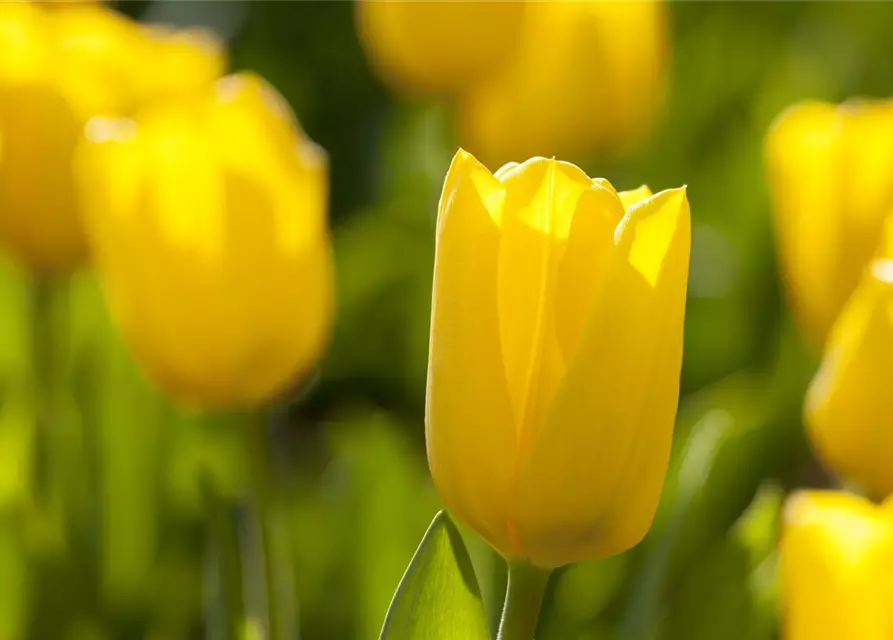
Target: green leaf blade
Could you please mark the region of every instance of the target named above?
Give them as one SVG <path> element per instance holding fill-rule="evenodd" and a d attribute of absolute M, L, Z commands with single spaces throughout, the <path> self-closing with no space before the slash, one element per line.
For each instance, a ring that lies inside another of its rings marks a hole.
<path fill-rule="evenodd" d="M 458 530 L 445 512 L 441 510 L 432 521 L 398 586 L 388 611 L 379 640 L 490 640 L 489 627 L 471 561 Z"/>

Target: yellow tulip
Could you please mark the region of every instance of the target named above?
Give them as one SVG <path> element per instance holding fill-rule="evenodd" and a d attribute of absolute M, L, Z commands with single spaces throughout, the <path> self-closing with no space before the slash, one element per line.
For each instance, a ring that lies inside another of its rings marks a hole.
<path fill-rule="evenodd" d="M 209 84 L 225 73 L 226 57 L 219 40 L 210 32 L 200 29 L 173 29 L 160 25 L 146 25 L 141 27 L 140 49 L 139 58 L 144 67 L 140 74 L 134 74 L 131 78 L 134 83 L 133 94 L 133 104 L 137 106 L 156 100 L 190 91 L 204 84 Z M 146 64 L 146 60 L 151 60 L 151 64 Z"/>
<path fill-rule="evenodd" d="M 103 4 L 103 0 L 31 0 L 34 4 L 38 4 L 50 9 L 63 9 L 68 7 L 95 4 Z M 104 3 L 107 4 L 114 5 L 115 3 L 111 1 Z"/>
<path fill-rule="evenodd" d="M 49 18 L 56 62 L 60 67 L 54 75 L 60 91 L 78 115 L 127 115 L 148 102 L 177 95 L 209 84 L 225 72 L 226 58 L 220 42 L 209 32 L 195 29 L 175 30 L 159 25 L 142 25 L 102 6 L 59 7 Z"/>
<path fill-rule="evenodd" d="M 327 338 L 333 306 L 331 252 L 327 228 L 327 165 L 324 152 L 304 136 L 283 98 L 263 80 L 249 73 L 224 77 L 198 95 L 158 103 L 131 119 L 93 119 L 87 124 L 87 141 L 76 159 L 84 199 L 85 227 L 110 308 L 138 360 L 164 389 L 185 403 L 207 407 L 258 405 L 279 393 L 316 361 Z"/>
<path fill-rule="evenodd" d="M 445 179 L 438 215 L 426 414 L 427 452 L 433 479 L 448 508 L 508 559 L 526 560 L 545 568 L 621 552 L 636 544 L 650 528 L 666 470 L 677 404 L 690 239 L 689 207 L 684 187 L 651 195 L 647 188 L 619 194 L 604 179 L 591 179 L 573 164 L 540 158 L 507 165 L 493 175 L 469 153 L 459 150 Z"/>
<path fill-rule="evenodd" d="M 817 102 L 808 102 L 794 106 L 782 114 L 773 125 L 766 139 L 766 160 L 781 264 L 791 304 L 808 337 L 821 346 L 838 312 L 858 282 L 867 262 L 875 251 L 884 219 L 893 206 L 893 102 L 866 102 L 835 105 Z"/>
<path fill-rule="evenodd" d="M 829 336 L 821 366 L 810 387 L 806 401 L 806 420 L 810 437 L 821 458 L 838 474 L 858 482 L 879 498 L 893 493 L 893 401 L 889 386 L 890 373 L 893 368 L 893 260 L 874 260 L 863 280 L 843 309 Z"/>
<path fill-rule="evenodd" d="M 888 640 L 893 637 L 893 569 L 893 526 L 889 509 L 877 506 L 860 497 L 831 491 L 808 491 L 792 495 L 785 508 L 779 561 L 783 612 L 783 637 L 787 640 Z"/>
<path fill-rule="evenodd" d="M 650 128 L 661 99 L 668 39 L 666 9 L 662 2 L 559 1 L 530 3 L 517 50 L 508 63 L 494 77 L 467 92 L 460 101 L 456 117 L 461 143 L 493 167 L 511 158 L 535 155 L 577 157 L 596 149 L 624 147 L 642 137 Z"/>
<path fill-rule="evenodd" d="M 163 37 L 100 5 L 63 4 L 47 11 L 43 5 L 5 2 L 0 3 L 0 241 L 22 262 L 38 271 L 58 271 L 72 268 L 84 259 L 86 246 L 79 222 L 71 166 L 72 154 L 87 119 L 94 114 L 127 115 L 143 102 L 212 82 L 223 71 L 224 57 L 218 43 L 177 34 Z"/>
<path fill-rule="evenodd" d="M 103 4 L 106 0 L 29 0 L 32 2 L 41 4 L 49 9 L 69 7 L 73 5 L 90 5 Z M 108 0 L 112 5 L 114 0 Z"/>
<path fill-rule="evenodd" d="M 516 45 L 527 3 L 518 1 L 483 2 L 477 1 L 457 1 L 408 2 L 389 0 L 359 0 L 356 4 L 357 27 L 360 39 L 374 67 L 384 79 L 401 88 L 439 94 L 454 94 L 481 80 L 504 62 Z"/>

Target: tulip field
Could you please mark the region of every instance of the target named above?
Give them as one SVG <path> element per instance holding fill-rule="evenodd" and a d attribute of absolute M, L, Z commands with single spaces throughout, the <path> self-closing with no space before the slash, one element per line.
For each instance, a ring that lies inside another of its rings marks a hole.
<path fill-rule="evenodd" d="M 893 103 L 893 3 L 671 2 L 656 0 L 347 0 L 335 1 L 0 0 L 0 640 L 893 640 Z"/>

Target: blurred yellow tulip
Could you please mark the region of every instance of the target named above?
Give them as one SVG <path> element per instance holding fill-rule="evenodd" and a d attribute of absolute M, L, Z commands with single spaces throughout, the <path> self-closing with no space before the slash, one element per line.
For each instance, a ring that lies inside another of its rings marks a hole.
<path fill-rule="evenodd" d="M 888 640 L 893 637 L 893 568 L 893 528 L 890 511 L 854 495 L 828 491 L 809 491 L 793 494 L 785 507 L 782 539 L 780 546 L 780 573 L 783 613 L 783 637 L 787 640 Z"/>
<path fill-rule="evenodd" d="M 71 165 L 71 156 L 87 119 L 94 114 L 125 115 L 142 103 L 210 82 L 224 71 L 224 57 L 220 45 L 208 38 L 198 39 L 189 34 L 170 34 L 163 37 L 100 5 L 62 4 L 49 11 L 41 4 L 2 2 L 0 6 L 0 241 L 22 262 L 38 271 L 59 271 L 71 268 L 84 259 L 86 247 L 78 219 Z"/>
<path fill-rule="evenodd" d="M 484 78 L 505 61 L 515 48 L 526 6 L 525 2 L 507 0 L 496 2 L 469 1 L 465 0 L 412 2 L 389 0 L 359 0 L 356 4 L 357 27 L 360 39 L 373 65 L 382 77 L 393 84 L 404 89 L 440 94 L 453 95 Z"/>
<path fill-rule="evenodd" d="M 893 394 L 890 390 L 890 373 L 893 369 L 893 260 L 873 260 L 862 281 L 841 312 L 829 336 L 821 366 L 812 383 L 807 395 L 805 412 L 809 435 L 821 458 L 839 475 L 854 480 L 879 498 L 893 493 Z"/>
<path fill-rule="evenodd" d="M 138 359 L 165 390 L 185 403 L 207 407 L 259 405 L 282 391 L 320 355 L 327 338 L 333 307 L 331 251 L 327 228 L 327 165 L 324 152 L 305 137 L 281 96 L 263 80 L 249 73 L 224 77 L 201 94 L 156 104 L 131 119 L 93 119 L 87 124 L 87 142 L 76 160 L 84 198 L 85 228 L 111 310 Z"/>
<path fill-rule="evenodd" d="M 766 160 L 781 264 L 791 304 L 808 337 L 821 346 L 838 312 L 858 282 L 866 264 L 877 247 L 884 218 L 893 210 L 893 102 L 851 102 L 839 106 L 818 102 L 805 102 L 786 110 L 772 126 L 766 140 Z"/>
<path fill-rule="evenodd" d="M 220 42 L 211 32 L 198 28 L 174 29 L 161 25 L 146 25 L 141 28 L 140 44 L 143 50 L 139 57 L 144 67 L 140 74 L 135 74 L 130 78 L 134 84 L 132 97 L 134 106 L 193 90 L 204 84 L 209 84 L 226 72 L 226 57 Z M 151 60 L 151 64 L 146 64 L 145 60 Z"/>
<path fill-rule="evenodd" d="M 529 3 L 518 50 L 498 74 L 464 95 L 457 109 L 457 127 L 461 143 L 492 167 L 510 159 L 533 155 L 577 157 L 594 150 L 623 148 L 642 138 L 654 120 L 662 96 L 668 46 L 666 6 L 661 2 L 558 1 Z"/>
<path fill-rule="evenodd" d="M 28 1 L 34 4 L 38 4 L 47 9 L 64 9 L 75 5 L 84 6 L 107 4 L 114 5 L 114 0 L 22 0 L 24 1 Z"/>
<path fill-rule="evenodd" d="M 493 175 L 469 153 L 459 150 L 445 179 L 438 215 L 426 415 L 427 452 L 433 479 L 449 509 L 508 559 L 524 559 L 545 568 L 621 552 L 636 544 L 650 527 L 666 471 L 678 396 L 690 238 L 689 207 L 684 187 L 651 195 L 647 188 L 618 195 L 605 179 L 591 179 L 573 164 L 540 158 L 507 165 Z"/>

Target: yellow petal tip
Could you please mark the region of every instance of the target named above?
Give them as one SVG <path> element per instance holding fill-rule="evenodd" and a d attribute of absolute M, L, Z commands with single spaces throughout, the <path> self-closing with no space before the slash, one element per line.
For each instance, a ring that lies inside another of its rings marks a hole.
<path fill-rule="evenodd" d="M 618 226 L 615 235 L 615 243 L 629 242 L 629 261 L 652 286 L 656 285 L 666 259 L 673 245 L 679 242 L 685 244 L 684 253 L 687 257 L 690 240 L 690 213 L 685 186 L 673 189 L 668 189 L 640 201 L 629 208 L 624 218 Z"/>

